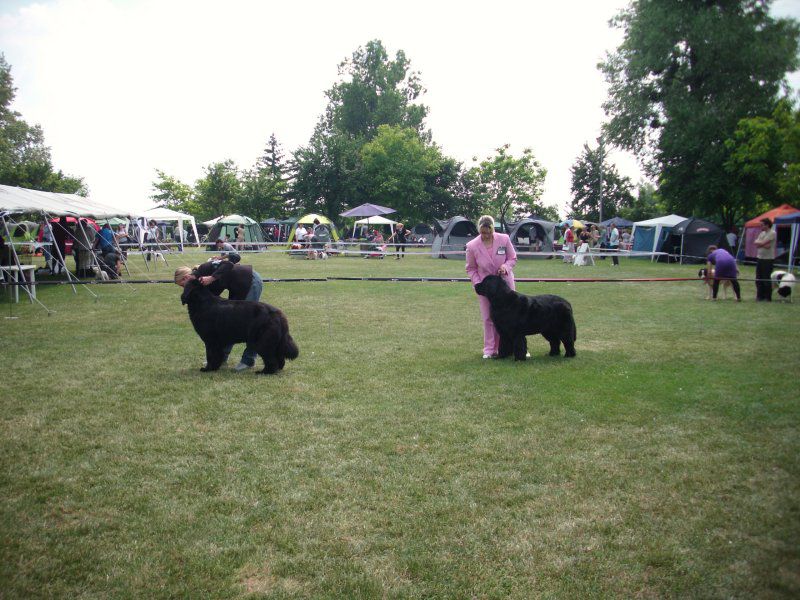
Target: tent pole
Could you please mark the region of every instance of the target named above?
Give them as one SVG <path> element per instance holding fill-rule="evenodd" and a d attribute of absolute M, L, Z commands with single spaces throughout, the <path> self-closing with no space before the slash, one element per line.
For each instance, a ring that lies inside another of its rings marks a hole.
<path fill-rule="evenodd" d="M 195 218 L 191 215 L 191 223 L 193 231 L 196 244 L 196 245 L 199 249 L 201 246 L 200 240 L 196 226 L 196 222 Z"/>

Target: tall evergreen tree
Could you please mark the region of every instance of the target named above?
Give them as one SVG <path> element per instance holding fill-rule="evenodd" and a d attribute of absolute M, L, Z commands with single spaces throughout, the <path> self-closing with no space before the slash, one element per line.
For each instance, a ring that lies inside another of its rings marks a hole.
<path fill-rule="evenodd" d="M 282 149 L 273 132 L 268 141 L 266 148 L 262 156 L 258 158 L 253 168 L 244 172 L 241 181 L 241 192 L 237 205 L 237 211 L 259 220 L 270 217 L 284 217 L 287 212 L 287 198 L 288 182 L 286 174 L 288 168 L 285 164 Z"/>
<path fill-rule="evenodd" d="M 582 152 L 571 169 L 572 178 L 571 187 L 573 199 L 568 208 L 571 216 L 595 222 L 600 221 L 600 198 L 602 193 L 602 218 L 607 219 L 618 215 L 620 209 L 630 205 L 633 201 L 630 179 L 619 174 L 616 166 L 606 161 L 607 155 L 602 144 L 593 150 L 585 143 Z"/>

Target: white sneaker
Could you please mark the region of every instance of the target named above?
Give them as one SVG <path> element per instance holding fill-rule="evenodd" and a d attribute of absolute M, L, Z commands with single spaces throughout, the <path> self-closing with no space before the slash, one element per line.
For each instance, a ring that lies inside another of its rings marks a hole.
<path fill-rule="evenodd" d="M 528 358 L 532 357 L 531 356 L 530 352 L 526 352 L 526 353 L 525 357 Z"/>
<path fill-rule="evenodd" d="M 242 372 L 251 369 L 255 365 L 248 365 L 242 362 L 240 362 L 234 367 L 234 371 L 238 372 Z"/>
<path fill-rule="evenodd" d="M 492 356 L 488 354 L 483 354 L 482 358 L 484 359 L 488 359 L 492 358 Z"/>

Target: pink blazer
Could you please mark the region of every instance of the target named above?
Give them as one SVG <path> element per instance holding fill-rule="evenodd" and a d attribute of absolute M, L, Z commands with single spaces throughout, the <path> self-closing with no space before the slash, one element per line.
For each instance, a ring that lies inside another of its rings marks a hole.
<path fill-rule="evenodd" d="M 507 234 L 494 233 L 491 251 L 485 247 L 480 237 L 471 240 L 466 246 L 466 271 L 470 278 L 473 286 L 482 281 L 487 275 L 496 274 L 500 266 L 505 264 L 509 274 L 504 278 L 513 290 L 513 268 L 517 261 L 517 254 Z"/>

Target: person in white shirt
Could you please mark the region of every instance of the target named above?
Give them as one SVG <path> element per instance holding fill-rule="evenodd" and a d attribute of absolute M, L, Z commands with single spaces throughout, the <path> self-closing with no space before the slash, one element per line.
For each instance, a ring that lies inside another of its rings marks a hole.
<path fill-rule="evenodd" d="M 726 235 L 727 242 L 731 249 L 732 253 L 735 257 L 737 248 L 736 247 L 737 239 L 737 235 L 734 230 L 730 230 Z"/>
<path fill-rule="evenodd" d="M 295 237 L 296 241 L 300 243 L 304 243 L 307 236 L 308 232 L 301 222 L 297 227 L 295 233 Z"/>
<path fill-rule="evenodd" d="M 756 280 L 757 301 L 764 301 L 771 302 L 772 296 L 772 290 L 771 275 L 773 268 L 776 246 L 776 233 L 772 229 L 772 221 L 768 218 L 762 218 L 760 222 L 760 227 L 761 231 L 755 241 L 757 249 Z"/>
<path fill-rule="evenodd" d="M 609 249 L 615 253 L 612 257 L 612 266 L 619 266 L 619 259 L 616 253 L 619 249 L 620 240 L 620 236 L 619 231 L 616 225 L 612 224 L 611 227 L 611 231 L 609 237 Z"/>

